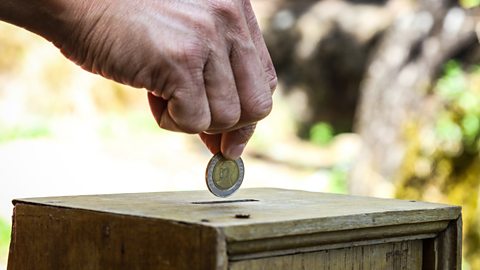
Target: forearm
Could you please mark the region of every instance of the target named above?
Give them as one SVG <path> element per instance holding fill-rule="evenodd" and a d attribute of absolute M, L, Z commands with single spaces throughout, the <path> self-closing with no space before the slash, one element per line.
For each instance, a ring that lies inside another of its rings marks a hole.
<path fill-rule="evenodd" d="M 43 37 L 53 42 L 61 41 L 66 35 L 73 30 L 74 26 L 81 16 L 80 10 L 86 6 L 86 1 L 78 0 L 0 0 L 0 20 L 22 27 Z"/>
<path fill-rule="evenodd" d="M 188 133 L 203 133 L 202 137 L 213 153 L 220 151 L 228 158 L 237 160 L 253 133 L 256 123 L 270 113 L 272 106 L 272 93 L 276 85 L 275 71 L 249 0 L 106 0 L 0 0 L 0 19 L 25 28 L 46 38 L 55 44 L 65 56 L 87 70 L 118 82 L 140 88 L 145 88 L 151 92 L 149 99 L 153 114 L 161 128 Z"/>

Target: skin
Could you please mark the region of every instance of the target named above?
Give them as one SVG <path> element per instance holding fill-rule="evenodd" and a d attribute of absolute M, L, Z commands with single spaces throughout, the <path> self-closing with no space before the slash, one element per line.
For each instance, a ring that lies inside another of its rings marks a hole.
<path fill-rule="evenodd" d="M 226 158 L 235 159 L 240 156 L 254 131 L 256 123 L 270 113 L 272 106 L 272 95 L 277 83 L 275 71 L 249 0 L 69 0 L 1 0 L 0 5 L 0 19 L 24 28 L 46 38 L 59 48 L 65 56 L 86 70 L 121 83 L 148 90 L 148 100 L 153 115 L 160 127 L 168 130 L 200 135 L 202 140 L 212 153 L 222 152 Z"/>

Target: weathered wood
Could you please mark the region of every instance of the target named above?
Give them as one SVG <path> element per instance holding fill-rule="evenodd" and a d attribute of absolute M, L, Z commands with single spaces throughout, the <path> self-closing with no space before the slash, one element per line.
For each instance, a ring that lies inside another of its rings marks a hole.
<path fill-rule="evenodd" d="M 446 230 L 440 233 L 435 242 L 437 252 L 436 257 L 438 269 L 461 270 L 462 240 L 462 220 L 460 216 L 457 220 L 451 221 L 449 225 Z"/>
<path fill-rule="evenodd" d="M 11 249 L 8 265 L 8 270 L 19 270 L 34 269 L 38 270 L 67 269 L 89 270 L 120 269 L 173 269 L 225 269 L 227 264 L 224 242 L 215 228 L 164 220 L 156 220 L 124 215 L 117 215 L 84 210 L 32 205 L 19 203 L 15 206 L 14 221 Z"/>
<path fill-rule="evenodd" d="M 422 240 L 409 241 L 368 246 L 353 247 L 316 252 L 297 254 L 290 256 L 273 257 L 239 262 L 234 262 L 230 264 L 230 270 L 261 270 L 266 269 L 287 270 L 294 269 L 329 270 L 352 269 L 367 269 L 371 270 L 378 269 L 387 269 L 396 270 L 407 269 L 411 270 L 422 269 Z"/>
<path fill-rule="evenodd" d="M 438 204 L 272 189 L 246 189 L 230 200 L 213 199 L 207 192 L 183 192 L 105 195 L 25 199 L 15 200 L 14 224 L 8 270 L 23 269 L 223 269 L 248 266 L 253 262 L 269 263 L 268 269 L 280 268 L 284 265 L 328 265 L 329 269 L 344 269 L 345 265 L 360 269 L 368 269 L 356 262 L 363 260 L 365 264 L 381 267 L 412 265 L 422 265 L 422 256 L 430 253 L 422 251 L 428 239 L 436 239 L 444 232 L 448 233 L 435 245 L 441 247 L 445 256 L 457 256 L 459 239 L 452 236 L 459 231 L 451 226 L 460 217 L 460 207 Z M 250 218 L 236 218 L 236 214 L 248 214 Z M 336 256 L 343 256 L 344 260 L 338 260 Z M 367 250 L 371 256 L 364 257 Z M 412 250 L 411 245 L 420 246 Z M 381 256 L 385 262 L 378 261 Z"/>
<path fill-rule="evenodd" d="M 449 221 L 442 221 L 438 222 L 411 224 L 370 228 L 345 231 L 329 232 L 323 232 L 312 234 L 289 236 L 237 242 L 230 242 L 227 248 L 230 260 L 240 260 L 281 255 L 294 254 L 301 252 L 308 252 L 333 249 L 349 246 L 363 246 L 381 243 L 396 242 L 401 242 L 407 240 L 427 239 L 433 238 L 440 232 L 444 231 L 449 224 Z"/>
<path fill-rule="evenodd" d="M 457 219 L 449 222 L 448 227 L 437 235 L 435 238 L 425 240 L 423 244 L 423 256 L 424 260 L 422 269 L 426 270 L 439 269 L 458 270 L 462 269 L 462 218 L 460 217 Z"/>
<path fill-rule="evenodd" d="M 276 189 L 242 189 L 231 200 L 239 201 L 228 204 L 229 200 L 215 199 L 207 192 L 171 192 L 159 193 L 98 195 L 69 197 L 24 199 L 14 201 L 19 202 L 89 210 L 158 219 L 165 219 L 208 226 L 221 227 L 228 241 L 242 241 L 275 237 L 333 231 L 346 230 L 394 225 L 422 223 L 458 219 L 461 208 L 447 205 L 422 202 L 372 198 L 356 196 Z M 237 213 L 250 213 L 250 219 L 235 219 Z M 208 223 L 201 221 L 207 219 Z M 208 202 L 202 204 L 197 202 Z"/>

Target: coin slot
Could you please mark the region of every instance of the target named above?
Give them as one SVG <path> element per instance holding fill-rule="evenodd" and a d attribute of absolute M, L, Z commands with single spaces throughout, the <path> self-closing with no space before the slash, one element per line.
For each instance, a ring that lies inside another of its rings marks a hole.
<path fill-rule="evenodd" d="M 244 199 L 240 200 L 234 200 L 216 201 L 208 201 L 192 202 L 192 204 L 204 205 L 213 204 L 227 204 L 238 203 L 253 202 L 257 202 L 260 200 L 252 199 Z"/>
<path fill-rule="evenodd" d="M 237 214 L 236 213 L 235 218 L 240 219 L 248 219 L 250 218 L 250 214 L 240 213 L 242 214 Z"/>

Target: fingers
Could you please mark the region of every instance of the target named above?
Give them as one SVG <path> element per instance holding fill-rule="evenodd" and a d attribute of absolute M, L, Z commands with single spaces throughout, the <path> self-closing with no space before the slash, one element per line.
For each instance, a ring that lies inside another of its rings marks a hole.
<path fill-rule="evenodd" d="M 250 125 L 236 130 L 221 134 L 209 134 L 203 133 L 199 134 L 200 137 L 212 154 L 216 154 L 221 152 L 225 158 L 229 159 L 234 160 L 238 159 L 242 154 L 244 150 L 246 145 L 252 136 L 255 130 L 256 124 Z"/>
<path fill-rule="evenodd" d="M 212 154 L 216 154 L 220 152 L 221 150 L 221 144 L 222 134 L 212 134 L 200 133 L 199 135 L 204 144 L 205 144 Z"/>
<path fill-rule="evenodd" d="M 229 132 L 222 134 L 220 149 L 225 158 L 233 160 L 238 159 L 242 154 L 244 150 L 246 145 L 252 136 L 255 130 L 256 124 L 254 124 Z"/>
<path fill-rule="evenodd" d="M 255 15 L 251 4 L 249 0 L 244 0 L 244 10 L 247 23 L 252 40 L 255 45 L 264 69 L 267 79 L 270 88 L 273 93 L 277 86 L 277 77 L 276 73 L 271 57 L 269 53 L 261 31 L 259 27 L 258 22 Z"/>
<path fill-rule="evenodd" d="M 237 90 L 239 95 L 242 112 L 239 126 L 246 123 L 249 124 L 259 121 L 268 115 L 272 108 L 272 100 L 270 87 L 266 79 L 264 70 L 254 44 L 250 41 L 239 41 L 233 45 L 231 55 L 231 64 L 235 79 Z"/>
<path fill-rule="evenodd" d="M 209 104 L 203 83 L 203 73 L 202 75 L 192 76 L 187 80 L 176 82 L 174 90 L 169 90 L 163 91 L 159 91 L 160 93 L 165 92 L 171 93 L 168 99 L 161 94 L 148 93 L 148 98 L 150 107 L 156 121 L 160 127 L 168 130 L 196 134 L 207 130 L 211 122 L 211 118 Z M 202 83 L 194 83 L 200 81 Z"/>
<path fill-rule="evenodd" d="M 228 158 L 238 158 L 243 151 L 255 128 L 255 123 L 267 116 L 272 108 L 272 93 L 276 86 L 277 80 L 274 68 L 251 5 L 248 0 L 236 2 L 218 0 L 210 2 L 214 19 L 202 24 L 193 19 L 194 29 L 201 32 L 189 36 L 199 38 L 191 43 L 202 48 L 194 50 L 180 50 L 179 57 L 170 57 L 168 63 L 174 63 L 171 74 L 176 75 L 172 78 L 161 79 L 160 89 L 151 89 L 159 92 L 162 98 L 149 94 L 149 103 L 156 120 L 162 128 L 189 133 L 200 133 L 200 136 L 211 152 L 221 152 Z M 197 56 L 202 60 L 192 62 L 192 56 Z M 216 27 L 213 32 L 211 27 Z M 192 29 L 187 27 L 185 31 Z"/>
<path fill-rule="evenodd" d="M 147 95 L 150 108 L 156 122 L 160 125 L 160 124 L 162 120 L 162 116 L 167 107 L 167 101 L 160 97 L 158 97 L 154 95 L 150 92 L 149 91 Z"/>
<path fill-rule="evenodd" d="M 233 39 L 230 56 L 231 70 L 234 75 L 235 85 L 238 95 L 241 107 L 241 117 L 239 122 L 234 126 L 242 128 L 214 135 L 202 134 L 200 136 L 211 152 L 215 154 L 221 151 L 226 158 L 233 159 L 237 159 L 243 152 L 247 143 L 253 134 L 255 129 L 256 123 L 270 113 L 272 106 L 272 100 L 271 96 L 277 85 L 277 76 L 269 53 L 264 40 L 251 5 L 249 1 L 244 0 L 245 25 L 240 24 L 236 25 L 236 29 L 246 29 L 247 33 L 236 33 L 236 39 Z M 218 112 L 211 103 L 210 108 L 212 115 L 212 123 L 218 119 L 214 114 Z M 210 86 L 206 84 L 207 93 L 210 101 L 212 91 Z M 232 113 L 236 113 L 236 107 L 232 107 L 233 111 Z M 224 125 L 226 131 L 228 125 Z M 227 89 L 225 86 L 220 89 Z M 246 124 L 248 126 L 241 127 Z"/>
<path fill-rule="evenodd" d="M 206 94 L 208 99 L 211 117 L 211 124 L 209 128 L 209 132 L 221 131 L 226 130 L 236 125 L 240 118 L 241 110 L 239 98 L 234 79 L 226 46 L 220 46 L 218 51 L 212 53 L 205 67 L 204 74 L 205 86 Z"/>
<path fill-rule="evenodd" d="M 272 92 L 271 88 L 276 85 L 276 79 L 271 79 L 267 74 L 267 69 L 269 69 L 270 77 L 275 77 L 274 73 L 272 74 L 273 67 L 267 50 L 250 4 L 248 0 L 244 0 L 241 9 L 242 14 L 241 19 L 230 23 L 230 32 L 234 34 L 227 37 L 231 44 L 230 60 L 236 84 L 237 91 L 239 95 L 241 107 L 241 117 L 237 127 L 258 122 L 269 114 L 272 108 Z"/>
<path fill-rule="evenodd" d="M 211 133 L 220 133 L 233 128 L 238 122 L 240 118 L 241 112 L 239 97 L 229 59 L 228 53 L 224 46 L 216 46 L 217 50 L 211 52 L 212 56 L 209 57 L 201 76 L 190 76 L 190 78 L 184 76 L 182 80 L 175 80 L 175 90 L 165 89 L 157 93 L 149 94 L 149 101 L 156 120 L 160 127 L 170 130 L 191 133 L 199 133 L 207 130 Z M 157 95 L 163 97 L 158 99 Z M 167 95 L 164 93 L 172 93 Z"/>
<path fill-rule="evenodd" d="M 206 130 L 210 127 L 211 119 L 208 100 L 203 85 L 198 85 L 183 89 L 183 88 L 175 90 L 171 98 L 168 102 L 167 110 L 163 113 L 160 124 L 160 127 L 171 130 L 176 131 L 175 128 L 180 128 L 180 131 L 191 134 L 197 134 Z"/>

